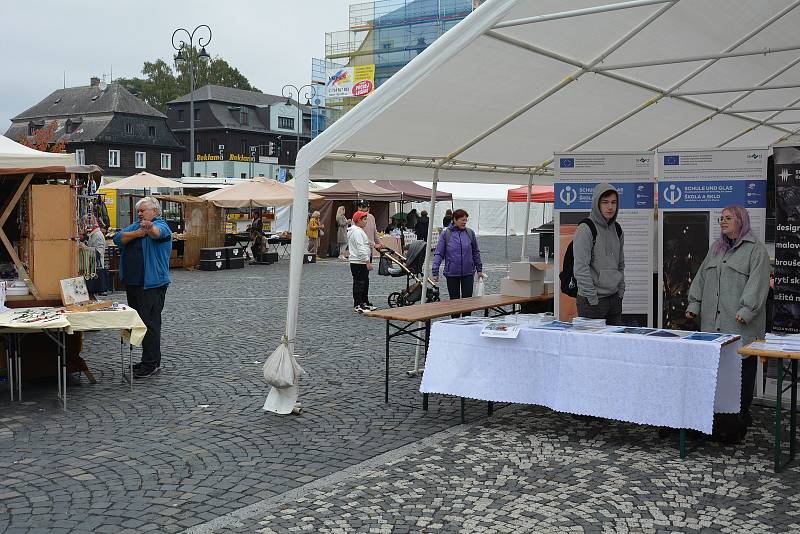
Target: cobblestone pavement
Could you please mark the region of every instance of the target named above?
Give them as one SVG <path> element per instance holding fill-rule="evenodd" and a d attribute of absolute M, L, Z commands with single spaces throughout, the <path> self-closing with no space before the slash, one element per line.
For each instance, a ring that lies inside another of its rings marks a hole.
<path fill-rule="evenodd" d="M 413 359 L 413 347 L 393 347 L 390 404 L 383 404 L 383 323 L 352 314 L 349 268 L 335 260 L 304 266 L 298 342 L 305 374 L 300 389 L 304 409 L 300 416 L 274 416 L 261 410 L 267 390 L 260 372 L 265 356 L 278 345 L 284 322 L 288 261 L 277 264 L 216 273 L 174 271 L 164 314 L 164 366 L 160 375 L 136 383 L 132 393 L 120 382 L 118 337 L 112 333 L 88 333 L 83 354 L 100 382 L 90 386 L 84 379 L 68 387 L 68 412 L 60 411 L 52 381 L 25 384 L 23 403 L 9 403 L 6 390 L 0 390 L 0 532 L 176 532 L 192 527 L 197 531 L 458 531 L 523 531 L 532 525 L 561 530 L 568 526 L 602 530 L 661 528 L 683 530 L 712 521 L 707 530 L 758 531 L 761 524 L 773 524 L 772 532 L 790 530 L 796 522 L 797 467 L 777 477 L 770 472 L 768 430 L 750 433 L 745 446 L 727 450 L 708 443 L 681 463 L 672 444 L 655 438 L 653 428 L 578 420 L 536 408 L 506 407 L 489 420 L 481 403 L 468 402 L 468 425 L 460 427 L 456 400 L 433 396 L 428 414 L 420 410 L 419 379 L 404 376 Z M 495 292 L 505 263 L 503 239 L 481 239 L 489 280 L 487 289 Z M 372 276 L 371 294 L 378 305 L 404 281 Z M 518 240 L 510 240 L 510 255 L 518 254 Z"/>

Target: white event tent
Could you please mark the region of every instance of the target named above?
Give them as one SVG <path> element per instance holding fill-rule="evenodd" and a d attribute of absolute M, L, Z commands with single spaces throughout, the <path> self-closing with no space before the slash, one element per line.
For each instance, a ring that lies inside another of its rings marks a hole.
<path fill-rule="evenodd" d="M 648 0 L 614 1 L 572 0 L 489 0 L 428 47 L 398 73 L 302 149 L 297 157 L 293 233 L 301 236 L 305 230 L 308 181 L 337 178 L 433 181 L 434 193 L 439 181 L 524 184 L 552 182 L 552 165 L 554 151 L 619 151 L 691 148 L 767 146 L 787 140 L 800 129 L 800 40 L 795 31 L 800 23 L 799 0 Z M 302 265 L 302 240 L 293 240 L 284 346 L 294 352 Z"/>

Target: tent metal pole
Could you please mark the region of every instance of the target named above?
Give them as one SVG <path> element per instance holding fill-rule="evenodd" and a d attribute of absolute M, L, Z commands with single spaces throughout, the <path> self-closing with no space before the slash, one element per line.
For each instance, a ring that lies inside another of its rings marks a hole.
<path fill-rule="evenodd" d="M 531 198 L 533 182 L 533 174 L 530 174 L 529 177 L 526 195 L 527 199 L 527 205 L 525 223 L 525 227 L 523 228 L 522 245 L 520 261 L 527 261 L 527 238 L 529 230 L 531 205 Z"/>
<path fill-rule="evenodd" d="M 751 113 L 770 112 L 774 112 L 795 111 L 800 110 L 800 107 L 792 106 L 785 107 L 775 107 L 755 108 L 741 109 L 731 110 L 731 112 L 740 113 Z"/>
<path fill-rule="evenodd" d="M 651 148 L 651 151 L 669 142 L 721 113 L 732 113 L 728 108 L 752 94 L 751 90 L 738 96 L 717 110 L 701 118 L 666 138 L 662 140 Z M 768 83 L 800 63 L 800 56 L 788 64 L 781 68 L 762 80 L 758 85 L 763 85 Z M 767 117 L 760 120 L 754 125 L 744 129 L 743 131 L 731 138 L 716 146 L 720 147 L 764 124 L 770 119 L 775 117 L 779 113 L 775 113 Z M 796 105 L 797 101 L 789 102 L 789 106 Z"/>
<path fill-rule="evenodd" d="M 614 71 L 644 67 L 667 65 L 710 60 L 717 60 L 731 58 L 752 56 L 791 51 L 800 49 L 798 45 L 774 48 L 764 48 L 757 50 L 752 50 L 714 54 L 695 56 L 689 56 L 677 58 L 612 65 L 605 65 L 593 68 L 593 72 Z"/>
<path fill-rule="evenodd" d="M 551 96 L 578 79 L 584 74 L 591 71 L 594 67 L 642 31 L 664 13 L 676 4 L 680 0 L 675 0 L 667 3 L 651 14 L 606 49 L 588 64 L 580 68 L 572 74 L 567 76 L 554 86 L 542 93 L 533 100 L 517 111 L 512 113 L 501 120 L 495 125 L 486 130 L 450 154 L 436 166 L 440 167 L 510 123 Z"/>
<path fill-rule="evenodd" d="M 796 124 L 800 124 L 800 120 L 796 120 L 798 121 L 774 121 L 765 123 L 765 125 L 773 125 L 778 124 L 785 125 Z"/>
<path fill-rule="evenodd" d="M 554 13 L 529 17 L 501 22 L 495 25 L 493 29 L 499 29 L 542 22 L 593 14 L 602 13 L 664 3 L 670 0 L 633 0 L 630 1 L 594 7 Z"/>
<path fill-rule="evenodd" d="M 426 252 L 423 267 L 423 280 L 422 291 L 420 299 L 420 304 L 424 304 L 426 300 L 428 281 L 431 275 L 431 265 L 432 257 L 431 246 L 433 231 L 433 224 L 429 223 L 426 238 Z M 431 209 L 431 213 L 435 213 L 435 208 L 438 183 L 439 167 L 437 166 L 434 170 L 431 188 L 431 196 L 430 201 Z"/>
<path fill-rule="evenodd" d="M 510 203 L 507 198 L 507 205 L 505 225 L 505 257 L 507 261 L 508 259 L 508 227 L 509 213 Z"/>
<path fill-rule="evenodd" d="M 675 97 L 680 96 L 690 96 L 727 93 L 742 92 L 752 92 L 768 90 L 785 89 L 799 88 L 800 84 L 780 84 L 776 85 L 743 87 L 716 89 L 685 91 L 679 91 L 671 94 Z"/>
<path fill-rule="evenodd" d="M 673 85 L 663 93 L 654 96 L 630 112 L 628 112 L 605 127 L 591 134 L 565 150 L 566 151 L 573 151 L 587 143 L 636 114 L 659 101 L 666 96 L 670 96 L 671 93 L 715 64 L 719 60 L 711 59 L 702 64 Z M 800 0 L 797 0 L 771 17 L 756 28 L 726 48 L 725 52 L 731 51 L 743 44 L 800 4 Z M 747 120 L 755 123 L 761 122 L 757 119 L 747 117 Z M 737 117 L 742 118 L 743 116 L 730 113 L 725 113 Z M 720 113 L 719 109 L 714 109 L 715 115 Z"/>
<path fill-rule="evenodd" d="M 716 147 L 722 147 L 748 133 L 758 127 L 758 125 L 748 128 L 731 137 L 721 143 Z M 778 111 L 774 113 L 763 119 L 763 123 L 765 124 L 773 118 L 780 114 L 783 111 Z M 789 106 L 792 106 L 800 102 L 800 97 L 790 102 Z"/>

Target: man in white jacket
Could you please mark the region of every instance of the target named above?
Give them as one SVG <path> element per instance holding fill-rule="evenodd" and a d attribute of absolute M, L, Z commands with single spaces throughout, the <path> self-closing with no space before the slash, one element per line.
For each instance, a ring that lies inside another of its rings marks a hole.
<path fill-rule="evenodd" d="M 367 212 L 357 211 L 352 218 L 353 224 L 348 230 L 348 245 L 350 252 L 349 260 L 353 281 L 353 290 L 354 310 L 357 314 L 376 309 L 368 303 L 369 279 L 369 272 L 373 267 L 370 260 L 371 250 L 370 242 L 364 229 L 367 223 Z"/>

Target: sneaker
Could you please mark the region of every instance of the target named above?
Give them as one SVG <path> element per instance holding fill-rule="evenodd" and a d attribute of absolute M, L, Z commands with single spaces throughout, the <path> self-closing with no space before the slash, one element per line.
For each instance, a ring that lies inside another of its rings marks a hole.
<path fill-rule="evenodd" d="M 149 367 L 141 366 L 134 370 L 134 378 L 146 378 L 152 376 L 156 374 L 160 371 L 160 367 L 155 367 L 153 368 Z"/>
<path fill-rule="evenodd" d="M 362 313 L 366 310 L 360 305 L 353 307 L 354 314 L 355 313 L 360 314 L 364 314 Z"/>
<path fill-rule="evenodd" d="M 363 305 L 364 312 L 365 311 L 372 311 L 377 310 L 377 307 L 374 306 L 370 304 L 365 304 L 367 305 Z"/>

